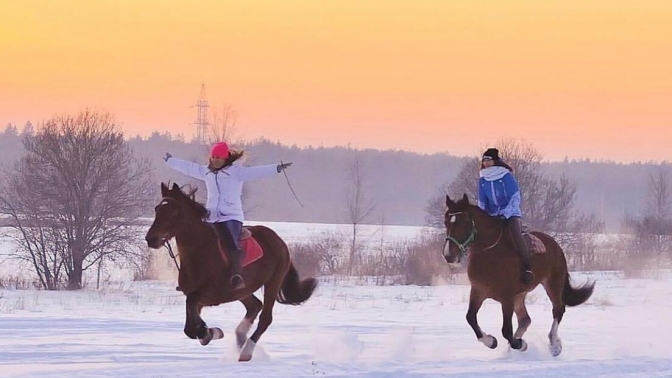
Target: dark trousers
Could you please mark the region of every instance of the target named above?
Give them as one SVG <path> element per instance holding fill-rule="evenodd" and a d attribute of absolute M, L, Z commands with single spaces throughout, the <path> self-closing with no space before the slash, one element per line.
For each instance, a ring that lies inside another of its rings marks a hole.
<path fill-rule="evenodd" d="M 522 230 L 522 222 L 520 217 L 512 217 L 508 219 L 507 224 L 509 231 L 510 232 L 516 249 L 521 259 L 523 270 L 531 270 L 531 259 L 528 247 L 523 237 Z"/>
<path fill-rule="evenodd" d="M 231 220 L 227 221 L 214 223 L 214 227 L 219 237 L 222 241 L 231 259 L 231 273 L 234 275 L 242 275 L 242 260 L 244 257 L 244 252 L 240 247 L 239 240 L 242 230 L 242 223 L 235 220 Z"/>

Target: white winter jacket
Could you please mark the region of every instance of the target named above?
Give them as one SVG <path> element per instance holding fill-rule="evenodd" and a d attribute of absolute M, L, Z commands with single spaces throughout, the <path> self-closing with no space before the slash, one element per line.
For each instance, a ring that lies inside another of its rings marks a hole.
<path fill-rule="evenodd" d="M 170 156 L 166 162 L 169 167 L 193 178 L 205 181 L 207 192 L 206 208 L 210 211 L 206 221 L 212 223 L 230 220 L 244 221 L 242 202 L 242 190 L 244 181 L 260 179 L 277 175 L 277 164 L 248 167 L 238 164 L 234 164 L 228 167 L 214 172 L 209 170 L 208 166 L 191 162 Z"/>

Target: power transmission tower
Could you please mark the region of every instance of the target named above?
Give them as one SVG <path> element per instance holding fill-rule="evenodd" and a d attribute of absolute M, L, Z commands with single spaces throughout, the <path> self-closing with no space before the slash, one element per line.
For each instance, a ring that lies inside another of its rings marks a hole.
<path fill-rule="evenodd" d="M 206 97 L 205 86 L 206 85 L 202 84 L 200 93 L 199 98 L 196 105 L 197 109 L 197 118 L 195 123 L 196 127 L 196 138 L 197 142 L 203 145 L 207 143 L 207 133 L 209 129 L 208 112 L 209 105 Z"/>

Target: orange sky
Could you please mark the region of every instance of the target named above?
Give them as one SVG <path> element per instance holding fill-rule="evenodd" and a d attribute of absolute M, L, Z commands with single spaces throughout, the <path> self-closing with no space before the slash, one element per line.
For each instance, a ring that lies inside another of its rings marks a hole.
<path fill-rule="evenodd" d="M 623 161 L 672 160 L 672 0 L 526 0 L 323 0 L 243 1 L 205 0 L 22 0 L 0 2 L 0 124 L 38 122 L 55 114 L 91 107 L 114 113 L 126 133 L 146 135 L 155 130 L 184 134 L 189 139 L 194 133 L 195 107 L 201 84 L 205 83 L 210 106 L 222 108 L 227 103 L 238 113 L 237 136 L 248 140 L 262 136 L 287 144 L 395 148 L 417 151 L 474 154 L 501 138 L 524 138 L 552 161 L 568 157 Z"/>

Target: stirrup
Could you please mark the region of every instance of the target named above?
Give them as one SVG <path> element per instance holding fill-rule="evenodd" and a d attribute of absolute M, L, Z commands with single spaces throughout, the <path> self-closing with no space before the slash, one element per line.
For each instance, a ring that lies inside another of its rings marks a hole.
<path fill-rule="evenodd" d="M 232 286 L 232 290 L 239 290 L 245 288 L 245 283 L 241 275 L 237 274 L 234 274 L 231 278 L 230 282 Z"/>
<path fill-rule="evenodd" d="M 524 270 L 521 274 L 521 282 L 526 285 L 532 282 L 534 275 L 532 271 L 530 270 Z"/>

